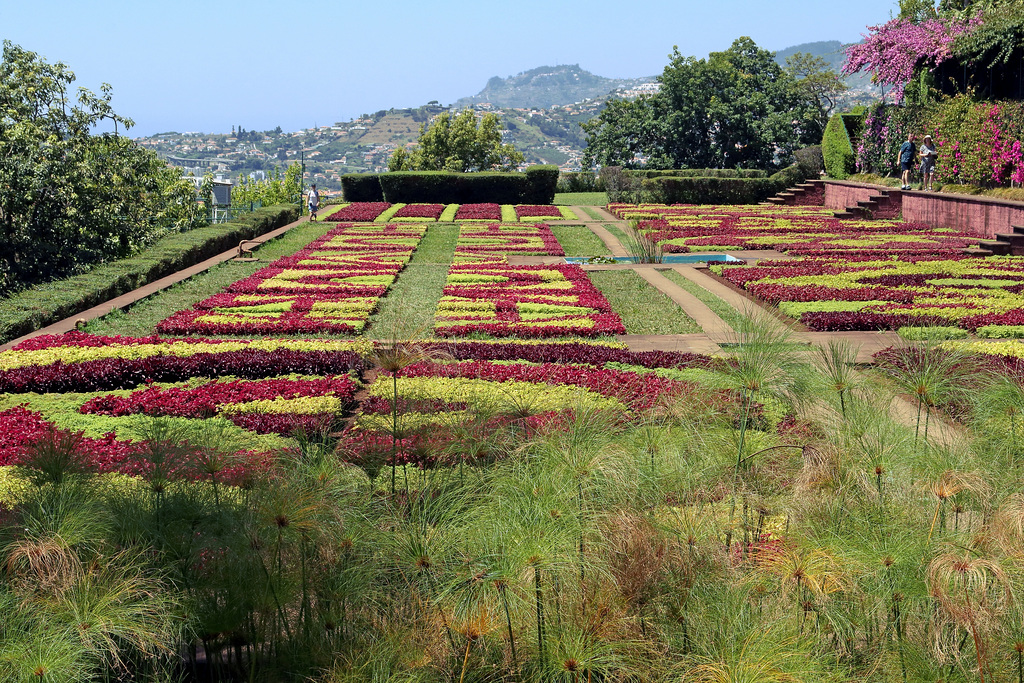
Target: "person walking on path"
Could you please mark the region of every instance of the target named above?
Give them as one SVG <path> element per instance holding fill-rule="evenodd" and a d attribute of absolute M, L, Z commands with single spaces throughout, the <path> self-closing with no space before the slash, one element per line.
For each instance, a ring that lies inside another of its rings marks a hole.
<path fill-rule="evenodd" d="M 902 181 L 901 190 L 907 190 L 911 189 L 910 180 L 910 176 L 913 169 L 915 158 L 917 151 L 915 143 L 915 137 L 912 132 L 908 137 L 907 141 L 903 143 L 899 151 L 898 161 L 902 174 Z"/>
<path fill-rule="evenodd" d="M 312 184 L 308 194 L 308 206 L 310 214 L 310 221 L 316 221 L 319 201 L 319 197 L 316 184 Z"/>
<path fill-rule="evenodd" d="M 932 184 L 937 156 L 937 151 L 933 143 L 930 135 L 925 135 L 920 150 L 922 180 L 921 189 L 924 190 L 932 191 Z"/>

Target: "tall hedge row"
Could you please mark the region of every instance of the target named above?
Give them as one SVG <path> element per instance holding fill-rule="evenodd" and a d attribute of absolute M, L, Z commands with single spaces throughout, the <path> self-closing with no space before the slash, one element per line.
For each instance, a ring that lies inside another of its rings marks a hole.
<path fill-rule="evenodd" d="M 342 177 L 343 195 L 347 201 L 381 201 L 411 203 L 476 203 L 491 202 L 503 204 L 549 204 L 553 202 L 559 175 L 558 167 L 551 165 L 540 165 L 527 168 L 526 173 L 505 173 L 491 172 L 457 173 L 438 171 L 416 171 L 375 174 L 350 174 Z"/>
<path fill-rule="evenodd" d="M 721 178 L 766 178 L 768 175 L 766 171 L 754 169 L 685 169 L 663 170 L 632 169 L 624 170 L 625 175 L 641 178 L 680 177 Z"/>

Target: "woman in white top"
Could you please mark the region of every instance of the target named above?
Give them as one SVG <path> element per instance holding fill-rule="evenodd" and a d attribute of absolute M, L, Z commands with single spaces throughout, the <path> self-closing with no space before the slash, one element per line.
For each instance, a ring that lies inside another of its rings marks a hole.
<path fill-rule="evenodd" d="M 919 155 L 921 159 L 922 182 L 921 189 L 931 191 L 935 165 L 937 157 L 937 151 L 933 143 L 930 135 L 925 135 L 919 151 Z"/>

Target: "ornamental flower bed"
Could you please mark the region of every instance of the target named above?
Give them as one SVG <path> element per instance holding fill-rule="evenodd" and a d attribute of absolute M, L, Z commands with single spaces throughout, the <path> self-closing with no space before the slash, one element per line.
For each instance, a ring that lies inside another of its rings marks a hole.
<path fill-rule="evenodd" d="M 297 427 L 320 429 L 327 427 L 340 412 L 352 409 L 356 385 L 349 376 L 327 377 L 311 379 L 283 379 L 212 381 L 196 387 L 163 387 L 151 385 L 133 392 L 127 396 L 108 395 L 92 398 L 82 405 L 80 413 L 116 416 L 139 414 L 157 416 L 204 418 L 219 414 L 238 425 L 259 433 L 291 433 Z M 273 420 L 260 419 L 273 415 Z"/>
<path fill-rule="evenodd" d="M 386 210 L 390 208 L 392 204 L 385 202 L 355 202 L 328 216 L 325 220 L 329 222 L 371 222 Z"/>
<path fill-rule="evenodd" d="M 927 225 L 894 221 L 843 220 L 835 218 L 829 210 L 817 207 L 687 206 L 643 205 L 636 206 L 617 204 L 609 208 L 621 217 L 639 220 L 639 229 L 650 239 L 660 244 L 665 252 L 718 251 L 772 249 L 798 256 L 838 255 L 853 256 L 897 254 L 901 256 L 958 255 L 966 248 L 977 245 L 980 236 L 949 229 L 934 229 Z"/>
<path fill-rule="evenodd" d="M 0 355 L 0 393 L 53 393 L 105 391 L 133 388 L 147 382 L 181 382 L 196 377 L 214 378 L 229 375 L 252 380 L 296 373 L 306 375 L 343 375 L 365 368 L 363 358 L 372 347 L 369 343 L 338 340 L 252 340 L 172 339 L 93 336 L 73 332 L 63 335 L 48 335 L 31 339 Z"/>
<path fill-rule="evenodd" d="M 393 215 L 394 219 L 409 218 L 416 218 L 429 219 L 437 221 L 445 207 L 443 204 L 406 204 Z"/>
<path fill-rule="evenodd" d="M 466 224 L 461 226 L 455 253 L 455 263 L 480 262 L 503 262 L 508 254 L 524 255 L 535 255 L 564 256 L 564 251 L 547 224 L 539 223 L 533 225 L 509 224 L 493 224 L 485 226 Z"/>
<path fill-rule="evenodd" d="M 479 203 L 477 204 L 464 204 L 459 207 L 455 215 L 455 221 L 470 220 L 481 220 L 500 221 L 502 214 L 500 205 L 496 203 Z"/>
<path fill-rule="evenodd" d="M 582 269 L 574 265 L 530 266 L 508 266 L 493 264 L 455 264 L 449 271 L 447 283 L 435 317 L 435 332 L 442 336 L 459 336 L 476 331 L 495 336 L 544 337 L 551 336 L 589 336 L 626 334 L 621 318 L 612 312 L 606 299 L 591 283 Z"/>
<path fill-rule="evenodd" d="M 550 219 L 575 219 L 576 217 L 571 211 L 562 207 L 551 205 L 515 205 L 515 214 L 520 221 L 526 221 Z"/>
<path fill-rule="evenodd" d="M 179 311 L 160 323 L 156 329 L 162 334 L 187 335 L 353 334 L 362 330 L 376 305 L 410 258 L 426 230 L 415 226 L 376 226 L 364 227 L 347 225 L 336 228 L 293 255 L 282 258 L 251 276 L 229 286 L 227 294 L 218 294 L 194 306 L 192 310 Z"/>
<path fill-rule="evenodd" d="M 65 443 L 73 443 L 78 462 L 88 471 L 98 473 L 117 473 L 145 477 L 153 472 L 154 466 L 146 457 L 152 449 L 146 442 L 118 439 L 112 431 L 99 438 L 93 438 L 59 428 L 37 412 L 20 406 L 0 411 L 0 466 L 31 466 L 32 447 L 48 439 L 58 439 Z M 202 466 L 204 455 L 201 449 L 187 444 L 178 444 L 166 453 L 161 469 L 161 477 L 167 480 L 196 480 L 210 478 Z M 218 484 L 239 485 L 270 468 L 271 458 L 266 454 L 253 451 L 240 451 L 230 456 L 228 465 L 217 474 Z"/>
<path fill-rule="evenodd" d="M 908 325 L 936 325 L 957 326 L 972 331 L 993 326 L 1016 326 L 1024 323 L 1024 261 L 1014 257 L 991 257 L 987 258 L 912 258 L 905 261 L 866 259 L 856 260 L 817 258 L 783 262 L 766 262 L 757 266 L 721 267 L 723 277 L 774 304 L 812 329 L 826 331 L 895 329 Z"/>

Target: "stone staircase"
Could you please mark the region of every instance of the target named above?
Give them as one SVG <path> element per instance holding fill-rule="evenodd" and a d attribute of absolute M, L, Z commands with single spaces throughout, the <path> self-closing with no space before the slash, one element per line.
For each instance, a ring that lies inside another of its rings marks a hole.
<path fill-rule="evenodd" d="M 860 201 L 854 206 L 847 206 L 845 210 L 833 212 L 836 218 L 845 219 L 877 220 L 894 218 L 902 212 L 902 204 L 903 190 L 880 190 L 878 194 L 871 194 L 867 200 Z"/>
<path fill-rule="evenodd" d="M 1012 232 L 994 234 L 995 240 L 980 240 L 978 249 L 964 250 L 969 255 L 979 256 L 1000 255 L 1010 255 L 1019 256 L 1024 255 L 1024 227 L 1012 224 Z"/>
<path fill-rule="evenodd" d="M 810 180 L 783 191 L 761 203 L 761 206 L 824 206 L 825 183 L 820 180 Z"/>

